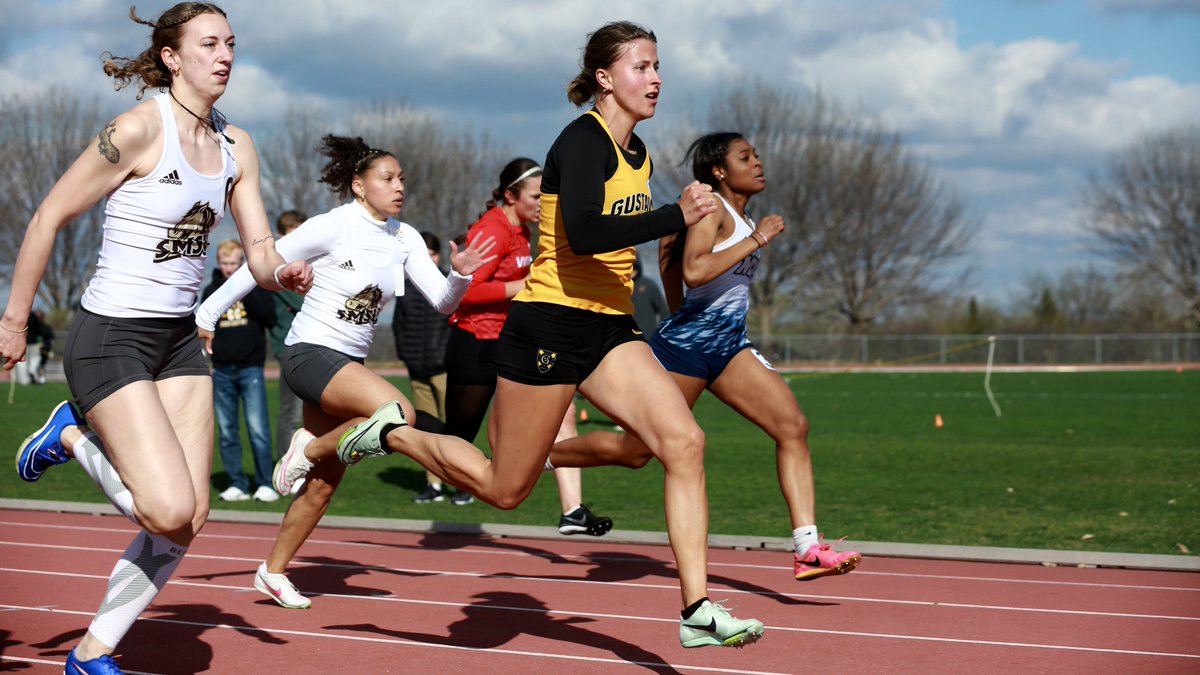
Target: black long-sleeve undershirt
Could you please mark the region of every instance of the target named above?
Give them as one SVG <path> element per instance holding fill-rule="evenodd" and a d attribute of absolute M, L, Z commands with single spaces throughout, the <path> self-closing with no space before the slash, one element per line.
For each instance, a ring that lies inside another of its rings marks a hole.
<path fill-rule="evenodd" d="M 542 193 L 557 194 L 567 241 L 576 255 L 591 255 L 609 252 L 650 241 L 678 232 L 686 228 L 681 207 L 674 203 L 638 215 L 607 215 L 603 213 L 604 183 L 615 174 L 618 164 L 615 147 L 598 121 L 590 115 L 583 115 L 565 128 L 548 153 L 543 176 Z M 634 134 L 631 143 L 634 152 L 625 154 L 626 161 L 636 169 L 649 160 L 644 143 Z"/>

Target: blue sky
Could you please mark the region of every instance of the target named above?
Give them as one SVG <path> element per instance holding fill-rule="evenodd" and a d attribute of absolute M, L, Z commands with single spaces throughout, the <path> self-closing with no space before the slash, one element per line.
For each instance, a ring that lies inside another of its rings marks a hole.
<path fill-rule="evenodd" d="M 577 113 L 562 95 L 587 33 L 610 19 L 632 19 L 657 31 L 665 85 L 657 116 L 638 128 L 654 150 L 655 139 L 702 115 L 714 90 L 755 77 L 803 92 L 818 88 L 849 107 L 862 109 L 902 135 L 913 151 L 931 162 L 942 179 L 965 196 L 981 226 L 966 264 L 978 270 L 968 292 L 1001 302 L 1034 273 L 1056 277 L 1066 266 L 1103 262 L 1090 254 L 1080 228 L 1083 215 L 1077 191 L 1111 154 L 1156 131 L 1200 120 L 1200 0 L 858 0 L 746 0 L 736 3 L 678 0 L 669 3 L 520 0 L 441 0 L 436 3 L 336 0 L 263 0 L 224 3 L 240 45 L 231 86 L 219 105 L 232 121 L 252 130 L 265 127 L 295 104 L 345 115 L 374 100 L 397 97 L 454 125 L 487 132 L 517 153 L 541 158 L 561 127 Z M 53 84 L 112 103 L 115 111 L 133 104 L 129 94 L 115 95 L 99 69 L 97 55 L 106 50 L 130 56 L 144 46 L 146 31 L 127 20 L 128 0 L 0 0 L 0 90 L 9 94 L 39 91 Z M 154 16 L 170 3 L 138 2 L 142 15 Z"/>

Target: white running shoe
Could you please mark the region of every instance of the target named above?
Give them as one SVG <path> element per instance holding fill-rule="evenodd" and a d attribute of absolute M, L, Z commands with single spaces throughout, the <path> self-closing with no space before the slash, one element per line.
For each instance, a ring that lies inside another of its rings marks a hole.
<path fill-rule="evenodd" d="M 312 603 L 300 593 L 284 574 L 271 574 L 267 570 L 265 561 L 258 568 L 254 582 L 254 587 L 261 592 L 271 598 L 282 607 L 292 609 L 309 609 Z"/>
<path fill-rule="evenodd" d="M 251 499 L 251 495 L 240 488 L 236 486 L 231 486 L 217 495 L 221 501 L 231 502 L 246 501 Z"/>
<path fill-rule="evenodd" d="M 273 486 L 280 495 L 294 494 L 313 467 L 313 463 L 307 459 L 304 453 L 304 448 L 316 437 L 304 428 L 300 428 L 293 433 L 287 452 L 280 459 L 274 468 L 273 475 Z"/>
<path fill-rule="evenodd" d="M 265 485 L 260 485 L 253 494 L 253 500 L 266 503 L 274 502 L 280 499 L 280 494 L 270 487 Z"/>
<path fill-rule="evenodd" d="M 683 647 L 687 648 L 710 646 L 742 647 L 755 642 L 762 637 L 764 630 L 763 623 L 754 619 L 742 620 L 732 617 L 721 601 L 714 603 L 705 600 L 690 618 L 680 620 L 680 640 Z"/>
<path fill-rule="evenodd" d="M 391 452 L 386 443 L 386 437 L 393 429 L 407 425 L 402 407 L 396 400 L 383 403 L 372 416 L 363 422 L 347 428 L 339 440 L 337 453 L 342 462 L 349 466 L 368 456 L 383 456 Z"/>

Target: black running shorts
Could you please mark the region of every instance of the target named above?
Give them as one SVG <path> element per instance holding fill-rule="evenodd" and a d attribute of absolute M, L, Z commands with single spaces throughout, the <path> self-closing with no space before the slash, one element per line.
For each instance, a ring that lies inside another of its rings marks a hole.
<path fill-rule="evenodd" d="M 101 316 L 80 307 L 70 327 L 63 355 L 64 372 L 73 396 L 81 412 L 85 413 L 113 393 L 131 383 L 144 380 L 157 381 L 179 376 L 211 376 L 193 316 L 170 318 L 124 318 Z"/>
<path fill-rule="evenodd" d="M 448 384 L 494 386 L 496 379 L 496 353 L 498 340 L 480 340 L 472 333 L 455 326 L 451 330 L 446 351 L 446 368 Z"/>
<path fill-rule="evenodd" d="M 337 372 L 351 362 L 364 363 L 363 359 L 351 357 L 334 349 L 309 343 L 298 343 L 293 345 L 285 346 L 280 356 L 281 375 L 288 386 L 302 400 L 319 407 L 322 393 Z"/>
<path fill-rule="evenodd" d="M 632 316 L 625 314 L 605 314 L 548 303 L 514 302 L 511 307 L 500 336 L 497 352 L 497 370 L 499 375 L 513 381 L 535 385 L 580 384 L 594 371 L 604 357 L 616 347 L 627 342 L 647 341 Z"/>

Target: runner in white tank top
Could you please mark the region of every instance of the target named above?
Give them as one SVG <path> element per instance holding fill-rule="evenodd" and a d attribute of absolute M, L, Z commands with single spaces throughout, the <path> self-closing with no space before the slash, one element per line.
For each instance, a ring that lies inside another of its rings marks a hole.
<path fill-rule="evenodd" d="M 67 656 L 66 671 L 120 673 L 111 656 L 132 624 L 168 581 L 209 512 L 214 423 L 211 376 L 196 340 L 193 318 L 210 232 L 228 210 L 236 219 L 251 270 L 262 285 L 304 293 L 311 283 L 312 269 L 304 260 L 288 266 L 275 251 L 259 190 L 259 167 L 255 147 L 245 131 L 228 125 L 214 107 L 227 85 L 233 63 L 234 36 L 223 11 L 211 3 L 190 2 L 173 6 L 151 21 L 130 17 L 152 28 L 149 48 L 131 59 L 107 57 L 105 69 L 119 89 L 130 84 L 166 92 L 125 112 L 106 125 L 49 192 L 30 222 L 16 263 L 8 303 L 0 322 L 0 355 L 7 370 L 26 355 L 25 326 L 58 232 L 108 194 L 104 237 L 96 270 L 68 336 L 63 360 L 72 394 L 87 417 L 67 400 L 18 448 L 17 469 L 22 479 L 35 482 L 48 468 L 75 458 L 113 504 L 142 528 L 113 568 L 104 601 L 84 636 Z M 163 663 L 159 670 L 178 670 L 177 664 Z"/>
<path fill-rule="evenodd" d="M 237 165 L 225 135 L 216 134 L 221 160 L 220 172 L 205 175 L 191 167 L 181 149 L 170 98 L 166 93 L 153 97 L 163 128 L 163 148 L 158 162 L 145 176 L 124 182 L 107 198 L 104 234 L 95 273 L 82 297 L 82 306 L 96 314 L 115 317 L 177 317 L 191 315 L 196 308 L 198 292 L 202 286 L 210 233 L 221 221 L 226 211 L 226 198 L 237 175 Z"/>

